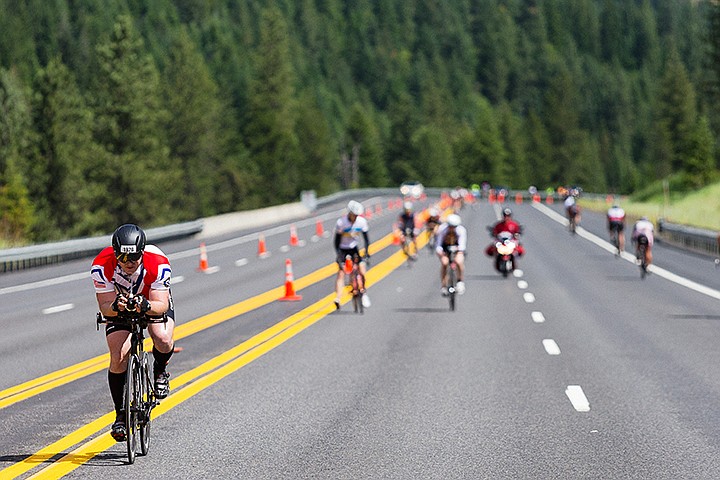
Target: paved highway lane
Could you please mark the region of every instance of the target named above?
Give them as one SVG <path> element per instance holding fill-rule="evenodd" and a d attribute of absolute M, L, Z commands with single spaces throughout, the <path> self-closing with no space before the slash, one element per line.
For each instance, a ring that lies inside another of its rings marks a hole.
<path fill-rule="evenodd" d="M 581 236 L 573 237 L 545 211 L 526 204 L 513 207 L 525 230 L 526 257 L 519 261 L 523 276 L 501 279 L 481 250 L 490 242 L 485 228 L 497 215 L 489 204 L 461 212 L 470 232 L 471 251 L 467 261 L 467 294 L 459 298 L 458 311 L 449 313 L 446 300 L 439 296 L 438 262 L 425 251 L 410 268 L 394 260 L 392 245 L 374 257 L 372 273 L 388 275 L 369 287 L 373 305 L 363 316 L 351 314 L 348 306 L 337 312 L 312 304 L 329 296 L 333 281 L 321 281 L 302 290 L 303 302 L 290 304 L 274 302 L 181 340 L 184 350 L 173 359 L 174 380 L 298 312 L 294 336 L 264 343 L 219 369 L 217 381 L 197 379 L 162 403 L 173 406 L 155 419 L 151 454 L 126 467 L 122 445 L 85 448 L 93 455 L 71 457 L 83 464 L 67 476 L 82 478 L 116 478 L 172 475 L 176 477 L 302 478 L 718 478 L 718 357 L 717 299 L 654 275 L 641 282 L 636 265 L 617 258 Z M 108 411 L 97 403 L 108 396 L 102 372 L 60 388 L 1 410 L 12 431 L 2 439 L 2 466 L 8 466 Z M 326 245 L 307 245 L 294 259 L 296 279 L 327 263 Z M 249 270 L 260 291 L 278 286 L 276 266 Z M 228 289 L 214 297 L 213 285 L 198 294 L 216 309 L 228 304 Z M 231 259 L 221 256 L 222 269 L 206 279 L 233 286 L 233 276 L 221 277 Z M 190 264 L 186 280 L 174 287 L 175 296 L 192 295 Z M 370 222 L 378 230 L 389 231 L 390 215 Z M 706 260 L 689 255 L 681 265 L 699 268 Z M 180 403 L 182 391 L 196 389 Z M 78 403 L 86 413 L 75 419 Z M 69 453 L 70 446 L 50 453 Z M 52 404 L 53 415 L 42 413 Z"/>

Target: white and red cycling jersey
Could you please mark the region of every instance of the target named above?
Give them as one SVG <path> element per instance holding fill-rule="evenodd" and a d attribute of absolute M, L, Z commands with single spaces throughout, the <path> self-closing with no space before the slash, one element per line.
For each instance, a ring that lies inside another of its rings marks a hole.
<path fill-rule="evenodd" d="M 150 290 L 164 291 L 170 289 L 171 269 L 167 256 L 155 245 L 147 245 L 140 263 L 136 271 L 131 275 L 126 275 L 119 266 L 112 247 L 107 247 L 100 252 L 93 261 L 91 269 L 91 275 L 96 293 L 115 292 L 115 285 L 132 294 L 141 294 L 147 299 Z"/>
<path fill-rule="evenodd" d="M 617 222 L 622 223 L 625 219 L 625 212 L 622 208 L 618 207 L 613 207 L 608 210 L 607 216 L 609 222 Z"/>

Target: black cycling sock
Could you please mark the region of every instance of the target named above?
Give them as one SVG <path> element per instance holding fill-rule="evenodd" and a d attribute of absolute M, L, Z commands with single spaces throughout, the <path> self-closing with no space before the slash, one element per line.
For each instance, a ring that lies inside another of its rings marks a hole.
<path fill-rule="evenodd" d="M 158 350 L 153 346 L 154 367 L 154 371 L 156 376 L 161 373 L 165 372 L 168 363 L 174 351 L 172 347 L 168 353 L 163 353 Z"/>
<path fill-rule="evenodd" d="M 124 406 L 124 394 L 126 379 L 126 372 L 120 373 L 113 373 L 108 370 L 108 382 L 112 398 L 116 412 L 123 410 Z"/>

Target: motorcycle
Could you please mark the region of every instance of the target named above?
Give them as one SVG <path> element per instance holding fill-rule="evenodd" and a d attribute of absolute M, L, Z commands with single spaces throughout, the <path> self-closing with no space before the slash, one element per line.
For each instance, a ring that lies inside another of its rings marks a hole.
<path fill-rule="evenodd" d="M 509 232 L 503 231 L 498 234 L 494 241 L 494 243 L 487 248 L 486 252 L 489 256 L 493 256 L 495 260 L 495 266 L 496 270 L 506 277 L 515 270 L 515 257 L 521 254 L 521 248 L 517 239 L 514 235 Z"/>

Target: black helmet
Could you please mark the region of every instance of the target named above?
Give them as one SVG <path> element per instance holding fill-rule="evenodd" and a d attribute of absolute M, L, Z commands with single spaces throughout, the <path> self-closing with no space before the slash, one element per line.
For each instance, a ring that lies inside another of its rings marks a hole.
<path fill-rule="evenodd" d="M 119 261 L 123 262 L 139 260 L 141 257 L 146 245 L 146 236 L 143 230 L 135 224 L 126 224 L 117 228 L 112 237 L 112 245 L 115 256 Z"/>

